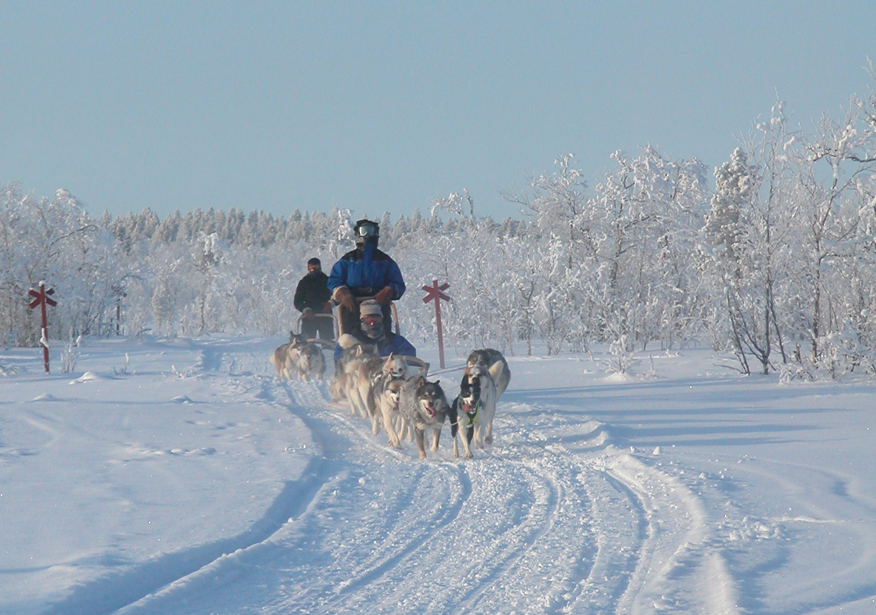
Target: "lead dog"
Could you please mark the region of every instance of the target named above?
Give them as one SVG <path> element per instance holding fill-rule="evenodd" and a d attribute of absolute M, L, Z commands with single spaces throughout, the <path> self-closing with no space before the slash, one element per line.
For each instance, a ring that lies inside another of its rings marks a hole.
<path fill-rule="evenodd" d="M 290 331 L 289 341 L 276 348 L 269 358 L 270 362 L 274 365 L 277 370 L 279 378 L 290 381 L 293 367 L 297 368 L 300 353 L 299 350 L 307 341 L 305 337 Z"/>
<path fill-rule="evenodd" d="M 500 351 L 490 348 L 481 349 L 473 350 L 470 354 L 467 361 L 467 368 L 478 366 L 488 370 L 495 383 L 497 392 L 497 400 L 506 389 L 510 381 L 511 373 L 506 360 Z"/>
<path fill-rule="evenodd" d="M 388 445 L 398 447 L 403 436 L 408 430 L 406 421 L 399 411 L 399 395 L 401 385 L 406 378 L 412 375 L 411 371 L 416 370 L 419 375 L 425 376 L 428 372 L 429 364 L 415 357 L 391 353 L 385 360 L 379 373 L 372 372 L 370 382 L 370 388 L 368 397 L 369 409 L 372 419 L 372 425 L 374 436 L 379 432 L 378 422 L 380 418 L 389 437 Z"/>
<path fill-rule="evenodd" d="M 399 401 L 399 409 L 401 414 L 413 428 L 420 459 L 426 459 L 425 447 L 426 431 L 431 432 L 432 443 L 430 449 L 433 452 L 437 451 L 442 427 L 446 419 L 452 410 L 441 387 L 438 382 L 427 382 L 424 376 L 415 376 L 405 380 L 400 388 Z"/>
<path fill-rule="evenodd" d="M 350 361 L 345 367 L 345 394 L 351 405 L 351 409 L 354 414 L 357 412 L 366 418 L 370 418 L 374 435 L 379 434 L 379 426 L 382 413 L 376 404 L 373 392 L 376 383 L 398 378 L 407 378 L 409 368 L 417 368 L 424 373 L 428 368 L 428 364 L 410 356 L 390 354 L 386 357 L 369 357 Z M 386 427 L 389 434 L 391 426 Z"/>
<path fill-rule="evenodd" d="M 455 416 L 455 423 L 451 422 L 451 434 L 453 438 L 453 456 L 458 458 L 457 433 L 462 441 L 466 458 L 472 458 L 471 443 L 474 438 L 475 447 L 480 448 L 492 442 L 492 424 L 496 409 L 497 389 L 492 377 L 489 372 L 477 364 L 476 366 L 465 368 L 460 387 L 460 392 L 452 406 Z"/>

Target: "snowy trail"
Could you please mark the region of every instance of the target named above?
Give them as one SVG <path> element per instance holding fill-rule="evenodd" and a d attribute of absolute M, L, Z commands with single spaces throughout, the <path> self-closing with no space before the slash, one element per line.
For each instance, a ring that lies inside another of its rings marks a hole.
<path fill-rule="evenodd" d="M 873 612 L 876 596 L 876 464 L 860 451 L 873 449 L 876 426 L 869 387 L 847 386 L 826 397 L 818 389 L 782 388 L 765 380 L 742 382 L 716 374 L 697 380 L 690 365 L 677 368 L 686 377 L 620 382 L 589 374 L 578 360 L 514 360 L 512 385 L 498 405 L 494 444 L 468 461 L 452 459 L 448 428 L 438 453 L 419 461 L 414 444 L 389 449 L 385 434 L 371 435 L 370 423 L 327 401 L 325 384 L 276 381 L 266 360 L 271 341 L 184 341 L 130 349 L 137 371 L 93 370 L 88 378 L 15 376 L 0 407 L 0 528 L 9 563 L 0 568 L 1 611 L 13 613 L 229 614 L 252 613 L 429 613 L 608 614 L 685 613 L 830 615 Z M 451 398 L 453 375 L 441 380 Z"/>
<path fill-rule="evenodd" d="M 385 434 L 373 437 L 367 422 L 326 401 L 323 391 L 313 384 L 266 384 L 262 396 L 287 407 L 309 430 L 323 461 L 310 476 L 299 512 L 259 544 L 206 565 L 191 579 L 181 579 L 156 598 L 144 601 L 130 612 L 235 612 L 238 608 L 317 613 L 494 612 L 549 613 L 578 612 L 652 612 L 651 605 L 641 605 L 654 576 L 650 564 L 657 553 L 672 553 L 704 530 L 695 498 L 670 496 L 670 480 L 610 444 L 603 424 L 525 404 L 500 403 L 496 445 L 466 462 L 450 459 L 447 432 L 440 451 L 422 463 L 409 443 L 401 452 L 384 446 Z M 237 604 L 241 588 L 252 584 L 268 589 L 262 601 L 245 590 L 246 604 Z M 682 520 L 660 518 L 661 512 L 681 508 L 687 511 Z M 682 603 L 662 597 L 666 611 Z M 186 611 L 182 604 L 198 606 Z"/>

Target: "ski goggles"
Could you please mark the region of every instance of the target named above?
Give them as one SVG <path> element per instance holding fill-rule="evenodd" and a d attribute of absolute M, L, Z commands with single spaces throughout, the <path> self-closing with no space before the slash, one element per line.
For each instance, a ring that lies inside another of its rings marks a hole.
<path fill-rule="evenodd" d="M 362 224 L 355 229 L 356 236 L 365 237 L 379 236 L 377 225 L 373 224 Z"/>
<path fill-rule="evenodd" d="M 374 326 L 382 324 L 383 320 L 382 316 L 373 315 L 369 315 L 362 318 L 361 322 L 368 326 Z"/>

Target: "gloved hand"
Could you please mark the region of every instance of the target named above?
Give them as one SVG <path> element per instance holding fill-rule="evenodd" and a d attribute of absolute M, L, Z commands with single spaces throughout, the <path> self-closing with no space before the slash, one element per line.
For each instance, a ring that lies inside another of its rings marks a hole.
<path fill-rule="evenodd" d="M 390 286 L 386 286 L 374 295 L 374 299 L 382 306 L 386 306 L 391 302 L 394 297 L 394 291 Z"/>
<path fill-rule="evenodd" d="M 333 297 L 336 302 L 343 306 L 352 313 L 358 313 L 358 305 L 350 290 L 345 286 L 341 286 L 336 288 L 333 294 Z"/>
<path fill-rule="evenodd" d="M 303 310 L 302 315 L 305 318 L 312 318 L 314 315 L 314 311 L 310 308 L 308 307 Z"/>

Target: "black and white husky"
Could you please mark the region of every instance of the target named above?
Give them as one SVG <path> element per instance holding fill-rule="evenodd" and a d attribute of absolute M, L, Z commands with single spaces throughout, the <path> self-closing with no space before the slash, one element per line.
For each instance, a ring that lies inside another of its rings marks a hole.
<path fill-rule="evenodd" d="M 402 415 L 413 428 L 420 459 L 426 459 L 425 447 L 426 431 L 431 432 L 432 443 L 430 449 L 433 452 L 437 451 L 441 432 L 444 423 L 451 411 L 450 406 L 443 391 L 438 382 L 429 382 L 422 376 L 415 376 L 405 380 L 400 389 L 399 402 L 399 408 Z"/>
<path fill-rule="evenodd" d="M 451 424 L 451 434 L 453 438 L 453 456 L 458 458 L 457 434 L 462 441 L 466 458 L 472 458 L 471 447 L 472 439 L 478 449 L 492 442 L 492 424 L 496 409 L 497 391 L 496 385 L 489 371 L 478 365 L 465 368 L 458 397 L 454 401 L 452 409 L 456 422 Z"/>
<path fill-rule="evenodd" d="M 495 384 L 496 390 L 496 399 L 498 399 L 506 389 L 510 381 L 511 375 L 506 359 L 500 351 L 490 348 L 473 350 L 470 354 L 467 361 L 467 368 L 478 366 L 488 371 Z"/>

